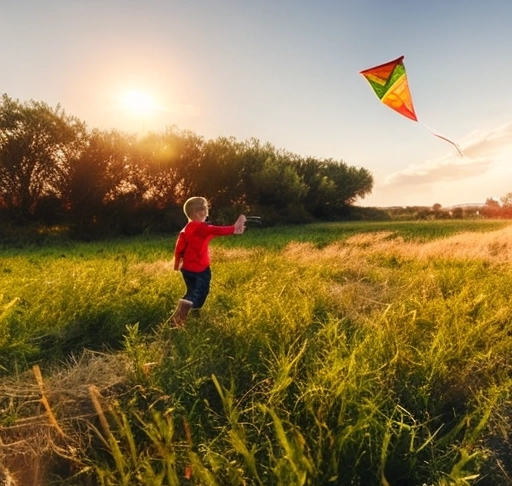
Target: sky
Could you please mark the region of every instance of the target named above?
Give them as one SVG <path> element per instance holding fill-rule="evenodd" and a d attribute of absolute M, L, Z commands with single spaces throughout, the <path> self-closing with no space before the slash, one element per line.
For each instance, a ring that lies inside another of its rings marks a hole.
<path fill-rule="evenodd" d="M 330 159 L 369 170 L 375 180 L 372 194 L 356 202 L 362 206 L 423 206 L 483 203 L 490 198 L 498 200 L 512 191 L 512 2 L 508 0 L 465 1 L 461 0 L 192 0 L 3 0 L 0 21 L 1 92 L 21 102 L 32 100 L 44 102 L 84 121 L 90 129 L 114 129 L 142 136 L 149 131 L 162 132 L 171 125 L 208 139 L 231 136 L 240 141 L 255 139 L 291 153 L 319 159 Z M 382 104 L 360 72 L 403 55 L 418 122 L 411 121 Z M 431 130 L 457 143 L 465 154 L 461 157 L 452 145 L 432 135 Z"/>

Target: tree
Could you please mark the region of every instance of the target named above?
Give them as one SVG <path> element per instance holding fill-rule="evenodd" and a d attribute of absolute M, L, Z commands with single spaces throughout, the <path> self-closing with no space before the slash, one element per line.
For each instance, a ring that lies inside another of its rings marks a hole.
<path fill-rule="evenodd" d="M 163 169 L 177 202 L 181 205 L 189 196 L 198 194 L 201 192 L 197 186 L 196 178 L 200 177 L 203 170 L 203 152 L 205 143 L 203 138 L 190 131 L 183 131 L 179 130 L 175 127 L 171 127 L 166 130 L 153 150 L 153 162 Z"/>
<path fill-rule="evenodd" d="M 187 141 L 187 135 L 181 134 L 176 129 L 171 129 L 162 134 L 151 133 L 137 143 L 137 154 L 133 162 L 137 164 L 143 171 L 149 184 L 148 189 L 143 196 L 144 200 L 149 204 L 153 205 L 158 211 L 184 200 L 185 196 L 183 192 L 189 190 L 189 181 L 186 180 L 181 167 L 189 145 L 192 152 L 194 151 L 193 147 L 197 147 L 195 151 L 200 152 L 201 148 Z"/>
<path fill-rule="evenodd" d="M 219 137 L 217 139 L 205 142 L 202 147 L 202 155 L 200 159 L 200 165 L 193 180 L 193 189 L 196 194 L 204 194 L 215 207 L 219 208 L 226 208 L 230 206 L 239 198 L 241 191 L 241 174 L 242 164 L 240 156 L 243 145 L 231 137 Z"/>
<path fill-rule="evenodd" d="M 115 131 L 106 132 L 106 131 L 93 130 L 89 135 L 85 146 L 81 154 L 70 166 L 66 197 L 67 206 L 72 220 L 80 233 L 89 230 L 92 222 L 100 220 L 107 200 L 115 197 L 116 188 L 122 183 L 123 168 L 126 166 L 129 141 L 125 136 Z"/>
<path fill-rule="evenodd" d="M 512 192 L 509 192 L 504 196 L 500 198 L 500 200 L 503 208 L 504 207 L 512 207 Z"/>
<path fill-rule="evenodd" d="M 45 198 L 53 198 L 61 201 L 67 182 L 69 167 L 72 160 L 78 157 L 86 139 L 86 132 L 84 123 L 73 117 L 68 117 L 60 107 L 52 108 L 45 103 L 32 101 L 22 103 L 17 100 L 13 100 L 4 93 L 0 102 L 0 201 L 8 211 L 16 212 L 18 217 L 25 219 L 34 214 L 38 204 Z"/>
<path fill-rule="evenodd" d="M 342 161 L 338 162 L 331 159 L 319 160 L 309 158 L 297 161 L 298 167 L 298 172 L 308 187 L 308 190 L 304 198 L 304 204 L 310 213 L 316 217 L 322 218 L 338 216 L 348 206 L 352 205 L 357 199 L 363 197 L 371 192 L 373 185 L 373 178 L 370 172 L 362 168 L 350 167 Z"/>
<path fill-rule="evenodd" d="M 262 207 L 273 208 L 278 216 L 288 219 L 296 219 L 295 214 L 302 214 L 302 199 L 307 190 L 307 186 L 301 179 L 298 174 L 294 165 L 279 158 L 268 158 L 261 169 L 252 175 L 252 182 L 255 189 L 251 195 L 251 200 L 255 202 L 257 206 Z"/>
<path fill-rule="evenodd" d="M 68 117 L 60 107 L 52 108 L 44 103 L 32 101 L 23 103 L 3 95 L 0 101 L 0 208 L 23 220 L 40 218 L 47 222 L 66 213 L 77 228 L 87 228 L 103 220 L 101 227 L 140 229 L 148 222 L 167 223 L 178 211 L 185 199 L 193 195 L 204 195 L 216 206 L 215 216 L 225 220 L 233 218 L 233 211 L 254 211 L 276 221 L 307 221 L 313 218 L 341 218 L 348 206 L 372 191 L 373 178 L 366 169 L 351 167 L 341 161 L 305 159 L 254 139 L 242 142 L 226 137 L 207 141 L 191 132 L 171 127 L 163 133 L 152 133 L 141 139 L 115 131 L 86 131 L 85 124 L 73 117 Z"/>

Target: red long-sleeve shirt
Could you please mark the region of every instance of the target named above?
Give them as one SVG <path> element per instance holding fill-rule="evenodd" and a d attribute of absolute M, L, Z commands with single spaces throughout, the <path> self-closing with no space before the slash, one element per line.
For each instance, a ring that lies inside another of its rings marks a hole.
<path fill-rule="evenodd" d="M 234 234 L 235 226 L 217 226 L 209 224 L 205 222 L 190 221 L 181 231 L 176 242 L 174 256 L 174 269 L 178 270 L 182 261 L 181 268 L 185 270 L 196 272 L 200 272 L 206 269 L 210 264 L 209 243 L 214 237 Z"/>

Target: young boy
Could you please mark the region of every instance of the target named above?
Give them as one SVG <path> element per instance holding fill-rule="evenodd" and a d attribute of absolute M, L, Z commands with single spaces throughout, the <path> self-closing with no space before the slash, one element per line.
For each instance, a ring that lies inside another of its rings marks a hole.
<path fill-rule="evenodd" d="M 188 221 L 186 225 L 181 231 L 176 242 L 174 257 L 174 270 L 181 270 L 186 287 L 186 293 L 179 301 L 171 319 L 175 326 L 179 327 L 183 326 L 188 314 L 191 309 L 201 309 L 208 295 L 210 287 L 211 275 L 209 249 L 209 242 L 215 237 L 243 233 L 245 229 L 246 216 L 240 215 L 234 225 L 228 226 L 217 226 L 206 223 L 209 208 L 207 200 L 202 197 L 191 197 L 184 204 L 183 209 Z"/>

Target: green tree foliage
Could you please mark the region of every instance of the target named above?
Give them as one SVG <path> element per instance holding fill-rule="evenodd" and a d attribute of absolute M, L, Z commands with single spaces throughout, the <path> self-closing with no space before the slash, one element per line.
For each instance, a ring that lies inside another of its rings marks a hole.
<path fill-rule="evenodd" d="M 182 204 L 192 193 L 200 193 L 197 186 L 198 177 L 203 175 L 204 140 L 190 131 L 183 131 L 174 126 L 166 129 L 163 133 L 152 133 L 138 141 L 139 161 L 143 163 L 146 172 L 152 183 L 152 192 L 151 197 L 159 200 L 159 206 L 175 203 Z"/>
<path fill-rule="evenodd" d="M 373 187 L 373 178 L 370 172 L 363 168 L 350 167 L 342 161 L 338 162 L 331 159 L 319 161 L 311 157 L 303 160 L 299 160 L 297 164 L 299 174 L 306 183 L 308 188 L 304 201 L 306 210 L 316 217 L 320 218 L 333 217 L 345 208 L 353 204 L 356 200 L 370 194 Z"/>
<path fill-rule="evenodd" d="M 273 156 L 266 158 L 258 169 L 253 171 L 251 175 L 251 186 L 253 188 L 249 197 L 249 202 L 258 207 L 268 211 L 272 209 L 275 213 L 273 216 L 283 220 L 294 220 L 297 214 L 302 214 L 303 204 L 303 199 L 307 192 L 307 186 L 297 172 L 296 165 L 286 158 L 285 154 L 275 153 Z"/>
<path fill-rule="evenodd" d="M 59 105 L 55 109 L 42 102 L 29 101 L 25 103 L 9 98 L 5 93 L 0 100 L 0 201 L 6 210 L 17 213 L 17 217 L 26 218 L 34 214 L 38 205 L 46 198 L 53 198 L 60 201 L 64 193 L 69 173 L 69 165 L 79 156 L 86 136 L 85 125 L 73 117 L 67 116 Z"/>
<path fill-rule="evenodd" d="M 207 194 L 211 204 L 218 208 L 231 205 L 238 194 L 239 195 L 243 193 L 241 186 L 241 163 L 240 158 L 241 144 L 233 138 L 221 137 L 215 140 L 211 140 L 203 143 L 202 146 L 201 156 L 196 159 L 193 167 L 190 163 L 186 170 L 191 182 L 190 193 L 203 194 Z M 193 168 L 193 173 L 189 170 Z"/>
<path fill-rule="evenodd" d="M 374 180 L 367 170 L 348 166 L 344 162 L 300 157 L 253 138 L 243 142 L 228 136 L 207 141 L 192 132 L 170 127 L 161 133 L 151 133 L 142 138 L 114 131 L 86 130 L 85 123 L 66 115 L 59 105 L 54 110 L 44 103 L 32 101 L 23 103 L 3 95 L 0 106 L 0 208 L 21 219 L 36 218 L 44 212 L 71 223 L 80 232 L 87 232 L 92 228 L 120 230 L 129 226 L 129 232 L 140 232 L 156 221 L 167 225 L 166 214 L 176 214 L 175 226 L 183 224 L 183 215 L 177 211 L 188 197 L 199 194 L 206 196 L 215 208 L 216 219 L 227 221 L 233 217 L 235 212 L 246 211 L 263 216 L 270 222 L 299 222 L 319 218 L 340 218 L 347 207 L 371 192 Z"/>
<path fill-rule="evenodd" d="M 95 129 L 89 136 L 85 147 L 80 155 L 70 167 L 67 190 L 67 205 L 70 210 L 70 217 L 80 233 L 91 229 L 91 224 L 99 219 L 104 211 L 106 203 L 116 198 L 118 188 L 123 186 L 123 179 L 125 168 L 128 164 L 129 142 L 126 136 L 114 131 L 110 132 L 103 132 Z"/>

